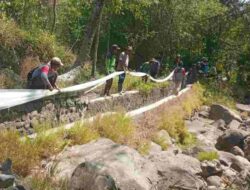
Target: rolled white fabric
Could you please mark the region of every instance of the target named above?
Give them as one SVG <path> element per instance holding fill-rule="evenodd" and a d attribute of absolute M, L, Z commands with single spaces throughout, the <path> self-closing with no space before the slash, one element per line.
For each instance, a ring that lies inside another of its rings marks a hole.
<path fill-rule="evenodd" d="M 19 105 L 23 104 L 54 95 L 60 93 L 56 90 L 53 91 L 45 90 L 21 89 L 0 89 L 0 110 L 6 109 Z M 102 78 L 96 80 L 81 84 L 61 89 L 61 93 L 75 92 L 79 91 L 83 91 L 88 89 L 91 88 L 96 89 L 93 87 L 106 83 L 104 82 L 121 74 L 125 72 L 122 71 L 120 72 L 115 72 Z M 145 73 L 137 72 L 128 72 L 131 76 L 140 77 L 142 77 L 147 75 L 152 81 L 160 83 L 161 82 L 165 82 L 171 79 L 173 75 L 173 71 L 167 78 L 163 79 L 155 79 L 149 75 Z"/>

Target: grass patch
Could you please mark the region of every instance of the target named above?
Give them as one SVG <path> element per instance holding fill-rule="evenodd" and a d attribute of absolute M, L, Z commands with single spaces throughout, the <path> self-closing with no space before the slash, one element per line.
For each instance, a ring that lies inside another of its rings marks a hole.
<path fill-rule="evenodd" d="M 0 145 L 0 161 L 2 162 L 8 158 L 10 158 L 13 162 L 13 171 L 18 174 L 24 176 L 28 175 L 31 170 L 34 166 L 34 165 L 38 164 L 39 158 L 38 152 L 34 144 L 29 141 L 22 141 L 21 142 L 19 133 L 15 131 L 0 131 L 0 140 L 1 138 Z"/>
<path fill-rule="evenodd" d="M 144 141 L 138 143 L 137 147 L 137 151 L 141 154 L 144 155 L 148 155 L 151 147 L 150 142 L 146 140 L 142 140 Z"/>
<path fill-rule="evenodd" d="M 219 157 L 218 153 L 214 151 L 210 152 L 200 152 L 197 157 L 200 161 L 206 161 L 204 160 L 210 161 L 218 159 Z"/>
<path fill-rule="evenodd" d="M 27 182 L 31 188 L 31 189 L 38 190 L 66 190 L 68 189 L 67 185 L 68 186 L 67 182 L 65 181 L 56 182 L 52 181 L 52 179 L 48 177 L 34 176 L 33 177 L 28 179 Z"/>
<path fill-rule="evenodd" d="M 204 94 L 203 102 L 207 105 L 211 105 L 215 103 L 221 104 L 233 109 L 237 108 L 236 107 L 236 102 L 234 98 L 233 97 L 233 93 L 231 88 L 229 84 L 227 86 L 226 84 L 222 87 L 218 85 L 220 84 L 216 81 L 202 81 L 201 86 L 203 88 Z"/>
<path fill-rule="evenodd" d="M 170 145 L 166 143 L 166 139 L 163 137 L 155 137 L 153 138 L 153 142 L 154 142 L 159 145 L 160 145 L 163 151 L 167 150 L 169 146 Z"/>
<path fill-rule="evenodd" d="M 111 139 L 115 142 L 122 144 L 127 144 L 132 143 L 135 132 L 136 127 L 131 118 L 126 116 L 122 113 L 116 113 L 118 114 L 114 114 L 102 117 L 98 117 L 95 121 L 89 124 L 89 128 L 90 127 L 97 131 L 100 135 L 100 136 Z"/>
<path fill-rule="evenodd" d="M 85 125 L 80 123 L 80 122 L 77 122 L 74 126 L 74 127 L 70 129 L 70 130 L 66 132 L 67 134 L 67 138 L 70 139 L 70 143 L 71 145 L 80 144 L 85 144 L 93 140 L 95 140 L 99 138 L 100 136 L 98 132 L 92 128 L 86 127 L 88 126 L 82 126 Z"/>
<path fill-rule="evenodd" d="M 137 90 L 141 93 L 145 95 L 148 95 L 153 89 L 158 88 L 165 88 L 169 86 L 169 82 L 160 83 L 150 82 L 150 80 L 146 83 L 142 81 L 142 78 L 138 77 L 130 76 L 132 75 L 127 74 L 126 77 L 123 87 L 124 87 L 124 90 L 128 91 L 133 90 Z M 113 93 L 117 92 L 118 86 L 118 78 L 119 77 L 115 78 L 112 87 L 112 93 Z"/>
<path fill-rule="evenodd" d="M 188 130 L 185 125 L 185 118 L 189 117 L 193 114 L 194 110 L 198 109 L 203 103 L 203 90 L 201 86 L 202 85 L 197 84 L 193 86 L 191 91 L 182 98 L 181 101 L 175 102 L 174 106 L 170 106 L 160 108 L 159 110 L 160 110 L 158 114 L 160 119 L 159 118 L 158 125 L 157 123 L 159 129 L 163 129 L 167 131 L 169 133 L 170 137 L 174 138 L 177 142 L 179 144 L 182 146 L 187 147 L 185 146 L 190 146 L 196 143 L 196 139 L 193 134 L 189 133 Z"/>

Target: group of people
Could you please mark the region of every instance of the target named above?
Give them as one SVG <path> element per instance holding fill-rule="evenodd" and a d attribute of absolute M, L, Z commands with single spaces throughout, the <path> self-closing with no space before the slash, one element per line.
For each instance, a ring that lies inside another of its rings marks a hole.
<path fill-rule="evenodd" d="M 116 44 L 115 44 L 111 46 L 111 49 L 107 56 L 106 61 L 106 70 L 107 74 L 110 74 L 116 71 L 123 71 L 125 72 L 120 75 L 119 74 L 118 87 L 118 93 L 122 94 L 123 92 L 123 84 L 125 80 L 126 74 L 126 73 L 128 70 L 130 58 L 131 54 L 133 50 L 132 46 L 127 46 L 119 55 L 120 49 L 120 47 Z M 110 94 L 110 90 L 112 86 L 113 80 L 113 78 L 112 78 L 108 80 L 107 81 L 104 90 L 104 96 L 109 96 Z"/>
<path fill-rule="evenodd" d="M 57 70 L 64 65 L 63 64 L 59 57 L 54 57 L 46 64 L 41 65 L 35 68 L 28 73 L 28 89 L 48 89 L 52 91 L 54 89 L 60 90 L 56 84 L 56 82 L 58 75 Z M 123 73 L 119 75 L 118 86 L 118 93 L 123 94 L 123 86 L 129 66 L 130 57 L 132 53 L 133 49 L 131 46 L 127 46 L 122 52 L 120 47 L 116 44 L 111 46 L 110 51 L 107 56 L 105 66 L 106 64 L 106 70 L 107 74 L 111 74 L 117 71 L 123 71 Z M 186 79 L 186 72 L 183 66 L 183 63 L 181 59 L 181 55 L 177 55 L 175 62 L 176 64 L 173 75 L 174 89 L 175 93 L 178 93 L 182 87 L 185 79 Z M 148 61 L 142 64 L 139 71 L 148 74 L 154 78 L 157 78 L 160 70 L 161 64 L 159 60 L 153 58 Z M 113 78 L 108 80 L 107 79 L 103 94 L 105 96 L 109 96 L 113 81 Z M 205 74 L 208 73 L 208 64 L 207 59 L 203 58 L 201 63 L 198 64 L 200 68 Z M 192 74 L 196 74 L 195 70 L 198 67 L 193 67 L 195 68 L 191 68 Z M 143 79 L 146 83 L 148 79 L 146 75 Z"/>

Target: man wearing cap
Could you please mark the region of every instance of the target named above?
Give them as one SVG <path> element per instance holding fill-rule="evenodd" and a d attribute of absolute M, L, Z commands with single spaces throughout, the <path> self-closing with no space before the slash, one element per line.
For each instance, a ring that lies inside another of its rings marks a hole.
<path fill-rule="evenodd" d="M 131 54 L 133 49 L 131 48 L 133 47 L 129 46 L 125 49 L 125 51 L 120 54 L 118 63 L 117 67 L 117 71 L 124 71 L 125 73 L 124 73 L 120 75 L 119 74 L 118 89 L 118 93 L 120 93 L 121 95 L 123 88 L 123 84 L 125 80 L 126 74 L 126 70 L 127 72 L 128 70 L 129 62 L 129 58 Z"/>
<path fill-rule="evenodd" d="M 181 59 L 181 55 L 178 54 L 175 61 L 176 62 L 176 66 L 174 70 L 173 78 L 174 86 L 174 94 L 176 94 L 177 95 L 181 89 L 184 79 L 185 81 L 185 77 L 186 73 L 185 70 L 183 66 L 183 63 Z"/>
<path fill-rule="evenodd" d="M 120 49 L 118 45 L 114 44 L 113 46 L 112 44 L 111 50 L 108 54 L 106 60 L 106 71 L 108 75 L 114 72 L 115 72 L 116 62 L 118 52 Z M 110 79 L 106 81 L 106 85 L 104 91 L 104 96 L 109 96 L 110 94 L 110 90 L 112 86 L 113 80 L 113 78 Z"/>
<path fill-rule="evenodd" d="M 31 89 L 48 89 L 51 91 L 54 89 L 60 90 L 56 84 L 57 77 L 58 75 L 57 71 L 61 66 L 62 68 L 63 64 L 59 57 L 54 57 L 46 64 L 40 66 L 31 71 L 31 78 L 29 82 L 29 86 L 27 86 Z"/>
<path fill-rule="evenodd" d="M 154 78 L 156 78 L 159 73 L 160 69 L 160 62 L 154 58 L 153 57 L 150 61 L 150 75 Z"/>

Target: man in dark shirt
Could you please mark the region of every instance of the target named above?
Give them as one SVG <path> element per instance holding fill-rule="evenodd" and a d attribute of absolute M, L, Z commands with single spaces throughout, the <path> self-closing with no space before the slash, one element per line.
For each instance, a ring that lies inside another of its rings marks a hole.
<path fill-rule="evenodd" d="M 150 74 L 153 78 L 157 78 L 158 75 L 160 70 L 160 62 L 154 58 L 153 57 L 150 61 Z"/>

